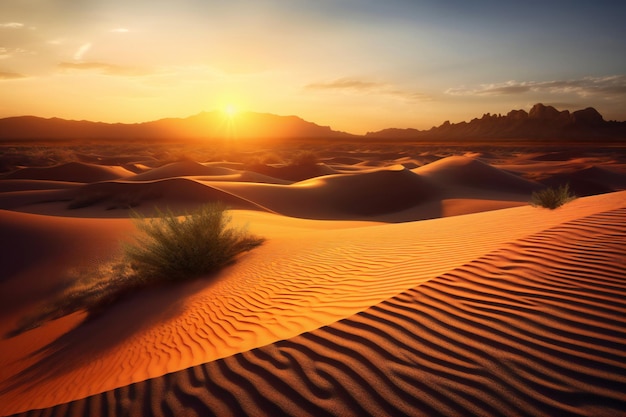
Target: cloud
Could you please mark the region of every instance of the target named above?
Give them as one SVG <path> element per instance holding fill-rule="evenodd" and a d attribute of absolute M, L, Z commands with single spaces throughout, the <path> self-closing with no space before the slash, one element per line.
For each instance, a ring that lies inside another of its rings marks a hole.
<path fill-rule="evenodd" d="M 432 97 L 426 94 L 418 92 L 414 92 L 398 90 L 388 90 L 386 94 L 397 97 L 406 99 L 412 101 L 433 101 Z"/>
<path fill-rule="evenodd" d="M 151 74 L 147 70 L 135 67 L 120 66 L 118 65 L 100 62 L 81 62 L 77 63 L 67 62 L 62 62 L 57 66 L 63 70 L 90 71 L 107 75 L 120 76 L 142 76 Z"/>
<path fill-rule="evenodd" d="M 451 95 L 491 95 L 495 96 L 508 95 L 518 95 L 532 92 L 536 93 L 559 94 L 575 94 L 580 96 L 599 95 L 610 97 L 626 95 L 626 75 L 614 75 L 616 76 L 598 77 L 587 77 L 579 79 L 569 80 L 546 81 L 542 82 L 532 81 L 521 82 L 513 81 L 508 81 L 504 83 L 483 84 L 476 88 L 471 88 L 461 87 L 448 89 L 445 93 Z"/>
<path fill-rule="evenodd" d="M 10 80 L 17 79 L 26 78 L 26 76 L 18 73 L 6 72 L 1 72 L 0 70 L 0 80 Z"/>
<path fill-rule="evenodd" d="M 126 28 L 121 28 L 121 27 L 119 28 L 115 28 L 110 30 L 111 33 L 126 33 L 130 32 L 130 30 Z"/>
<path fill-rule="evenodd" d="M 0 23 L 0 28 L 14 29 L 18 29 L 24 27 L 24 25 L 23 23 L 13 22 L 8 22 L 6 23 Z"/>
<path fill-rule="evenodd" d="M 11 58 L 17 54 L 25 54 L 30 52 L 26 50 L 21 48 L 10 48 L 0 47 L 0 60 L 2 59 L 6 59 Z"/>
<path fill-rule="evenodd" d="M 381 88 L 384 84 L 373 82 L 362 81 L 356 79 L 342 78 L 330 82 L 324 83 L 313 83 L 306 86 L 305 88 L 313 90 L 345 90 L 368 91 L 377 90 Z"/>
<path fill-rule="evenodd" d="M 85 43 L 75 52 L 74 56 L 74 60 L 78 61 L 82 61 L 83 56 L 91 49 L 92 45 L 92 43 Z"/>
<path fill-rule="evenodd" d="M 429 96 L 423 93 L 399 90 L 394 88 L 389 84 L 377 82 L 360 80 L 351 78 L 341 78 L 336 80 L 324 83 L 312 83 L 305 86 L 306 90 L 329 91 L 350 91 L 363 94 L 379 94 L 397 97 L 414 101 L 428 101 L 432 99 Z"/>

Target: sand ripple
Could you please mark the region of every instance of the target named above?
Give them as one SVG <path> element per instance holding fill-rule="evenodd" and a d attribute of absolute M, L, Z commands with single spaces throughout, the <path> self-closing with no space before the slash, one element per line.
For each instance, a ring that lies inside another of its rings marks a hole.
<path fill-rule="evenodd" d="M 626 295 L 626 208 L 581 218 L 518 240 L 351 317 L 293 338 L 42 411 L 33 411 L 27 415 L 245 415 L 258 416 L 465 415 L 579 415 L 592 416 L 621 415 L 626 411 Z"/>

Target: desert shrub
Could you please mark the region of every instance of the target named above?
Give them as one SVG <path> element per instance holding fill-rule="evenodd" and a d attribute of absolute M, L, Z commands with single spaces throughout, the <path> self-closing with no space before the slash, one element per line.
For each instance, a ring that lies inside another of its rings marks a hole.
<path fill-rule="evenodd" d="M 228 227 L 230 220 L 223 205 L 215 204 L 205 206 L 180 219 L 170 211 L 160 212 L 159 217 L 147 219 L 136 214 L 136 225 L 141 233 L 134 244 L 129 243 L 124 248 L 124 256 L 98 266 L 74 271 L 70 273 L 66 284 L 56 297 L 21 320 L 16 328 L 6 333 L 4 337 L 12 337 L 50 321 L 78 311 L 86 311 L 89 318 L 98 315 L 120 299 L 149 287 L 177 280 L 195 277 L 212 272 L 233 261 L 236 256 L 261 244 L 264 239 L 248 234 L 245 230 Z"/>
<path fill-rule="evenodd" d="M 136 215 L 135 223 L 141 233 L 136 239 L 136 243 L 126 245 L 125 254 L 131 267 L 139 279 L 162 281 L 176 280 L 193 277 L 212 272 L 229 263 L 239 254 L 252 249 L 262 243 L 263 239 L 249 234 L 243 229 L 229 228 L 230 217 L 226 215 L 224 206 L 218 203 L 203 206 L 189 215 L 179 218 L 170 211 L 160 212 L 158 217 L 148 218 Z"/>
<path fill-rule="evenodd" d="M 550 187 L 533 193 L 531 199 L 531 204 L 536 207 L 538 206 L 550 209 L 555 209 L 576 198 L 576 196 L 570 192 L 569 183 L 555 188 Z"/>

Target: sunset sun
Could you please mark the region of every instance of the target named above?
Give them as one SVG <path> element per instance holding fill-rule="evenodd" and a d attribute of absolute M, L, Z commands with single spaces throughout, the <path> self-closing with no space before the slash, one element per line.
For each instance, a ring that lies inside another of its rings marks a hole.
<path fill-rule="evenodd" d="M 234 117 L 238 112 L 238 111 L 237 107 L 233 104 L 227 104 L 224 108 L 223 110 L 226 115 L 230 118 Z"/>

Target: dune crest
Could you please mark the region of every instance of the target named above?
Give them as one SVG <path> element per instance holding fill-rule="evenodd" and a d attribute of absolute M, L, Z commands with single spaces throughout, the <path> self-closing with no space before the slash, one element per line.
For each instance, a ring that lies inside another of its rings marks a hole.
<path fill-rule="evenodd" d="M 620 261 L 626 257 L 626 206 L 578 218 L 514 242 L 336 323 L 252 350 L 45 410 L 45 416 L 99 414 L 112 407 L 131 414 L 171 415 L 175 414 L 239 416 L 304 415 L 485 415 L 573 415 L 580 416 L 619 415 L 626 407 L 622 389 L 626 384 L 624 300 L 626 296 L 626 269 Z"/>
<path fill-rule="evenodd" d="M 43 180 L 73 182 L 85 183 L 117 179 L 133 175 L 133 172 L 129 171 L 124 168 L 117 166 L 106 166 L 91 164 L 80 162 L 70 162 L 51 167 L 26 167 L 4 176 L 8 179 L 18 179 Z"/>
<path fill-rule="evenodd" d="M 210 284 L 200 281 L 179 287 L 176 291 L 156 291 L 121 304 L 102 319 L 77 328 L 46 348 L 34 363 L 25 368 L 12 368 L 10 380 L 21 388 L 2 393 L 0 399 L 8 412 L 24 411 L 26 407 L 46 407 L 232 355 L 294 336 L 353 315 L 400 293 L 464 265 L 499 248 L 504 244 L 583 217 L 624 207 L 624 192 L 579 199 L 555 211 L 523 207 L 419 222 L 339 229 L 315 230 L 315 222 L 301 219 L 302 225 L 313 227 L 275 236 L 267 235 L 267 243 L 240 260 L 236 266 L 223 271 Z M 262 229 L 261 213 L 246 212 L 246 220 L 253 219 L 251 231 L 255 233 Z M 616 216 L 607 227 L 619 233 L 621 216 Z M 19 337 L 0 342 L 0 348 L 10 350 L 11 344 L 20 342 Z M 115 343 L 107 344 L 100 339 L 114 333 L 125 335 L 114 337 Z M 147 318 L 134 324 L 123 322 L 129 316 Z M 64 364 L 65 373 L 50 372 L 60 363 Z M 111 378 L 110 369 L 123 370 Z M 83 363 L 85 357 L 96 358 Z M 464 239 L 458 239 L 461 230 Z"/>

